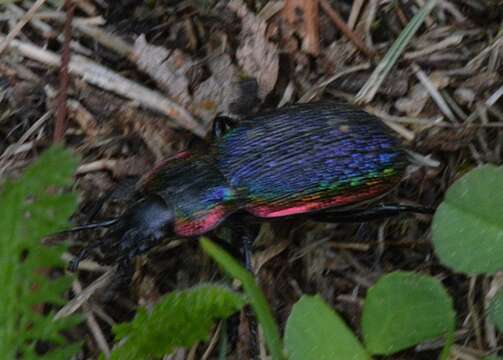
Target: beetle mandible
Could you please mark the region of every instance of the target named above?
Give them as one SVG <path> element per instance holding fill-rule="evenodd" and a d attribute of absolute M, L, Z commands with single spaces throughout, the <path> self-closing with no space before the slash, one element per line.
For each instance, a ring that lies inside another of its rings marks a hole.
<path fill-rule="evenodd" d="M 371 205 L 391 190 L 401 181 L 408 163 L 406 152 L 380 119 L 348 104 L 335 102 L 318 102 L 307 104 L 299 104 L 252 116 L 234 125 L 226 118 L 217 118 L 213 128 L 214 140 L 208 153 L 181 153 L 158 167 L 138 182 L 133 204 L 120 217 L 102 222 L 75 227 L 72 231 L 109 226 L 109 236 L 118 243 L 119 259 L 126 260 L 144 253 L 164 239 L 176 237 L 188 238 L 208 233 L 226 221 L 231 214 L 242 213 L 257 219 L 268 220 L 305 216 L 318 221 L 333 222 L 359 222 L 396 215 L 403 212 L 433 213 L 431 208 L 395 204 L 387 205 Z M 70 266 L 75 269 L 81 259 L 88 254 L 85 249 Z"/>

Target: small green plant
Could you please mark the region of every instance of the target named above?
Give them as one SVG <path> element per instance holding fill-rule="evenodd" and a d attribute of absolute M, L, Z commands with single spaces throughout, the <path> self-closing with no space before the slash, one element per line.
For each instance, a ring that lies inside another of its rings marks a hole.
<path fill-rule="evenodd" d="M 40 359 L 67 359 L 80 348 L 79 344 L 68 345 L 61 332 L 79 321 L 75 316 L 54 322 L 51 311 L 47 314 L 42 312 L 42 308 L 65 303 L 63 295 L 69 288 L 72 279 L 63 275 L 51 280 L 44 273 L 44 269 L 65 268 L 61 256 L 65 249 L 65 245 L 45 246 L 40 242 L 43 237 L 63 229 L 76 207 L 76 199 L 73 194 L 61 192 L 61 187 L 71 184 L 77 161 L 69 152 L 59 148 L 52 148 L 44 153 L 18 180 L 5 182 L 0 193 L 1 214 L 0 219 L 0 281 L 1 285 L 0 290 L 0 348 L 4 359 Z M 44 354 L 38 354 L 35 349 L 36 343 L 45 342 L 50 350 Z"/>
<path fill-rule="evenodd" d="M 437 279 L 428 276 L 411 273 L 397 272 L 385 276 L 370 290 L 364 306 L 362 329 L 365 347 L 357 338 L 339 315 L 334 311 L 318 296 L 303 296 L 294 306 L 286 324 L 284 339 L 284 346 L 267 301 L 250 273 L 225 251 L 210 241 L 203 238 L 200 245 L 228 274 L 241 281 L 247 300 L 251 305 L 263 330 L 269 351 L 272 359 L 321 360 L 371 359 L 371 354 L 392 354 L 427 340 L 445 336 L 446 345 L 441 358 L 446 360 L 452 339 L 455 315 L 450 297 Z M 189 346 L 208 337 L 212 321 L 218 318 L 225 318 L 245 304 L 243 298 L 227 289 L 225 295 L 221 293 L 222 288 L 214 289 L 214 296 L 201 296 L 196 289 L 172 293 L 149 313 L 141 311 L 132 323 L 120 325 L 115 328 L 118 339 L 127 340 L 121 347 L 117 348 L 112 357 L 119 359 L 142 359 L 169 353 L 177 346 Z M 215 312 L 215 299 L 226 296 L 229 305 L 224 312 Z M 192 332 L 195 326 L 198 330 L 196 337 Z"/>
<path fill-rule="evenodd" d="M 438 209 L 433 220 L 432 231 L 432 239 L 435 249 L 435 253 L 443 264 L 455 271 L 471 275 L 484 274 L 489 275 L 503 270 L 503 168 L 492 165 L 485 165 L 470 171 L 451 186 L 447 192 L 444 200 Z M 503 332 L 503 292 L 501 289 L 492 300 L 489 309 L 489 316 L 499 330 Z"/>
<path fill-rule="evenodd" d="M 363 310 L 362 321 L 362 330 L 366 347 L 370 353 L 377 355 L 389 355 L 434 338 L 445 337 L 446 343 L 444 354 L 441 358 L 447 358 L 448 353 L 455 327 L 455 314 L 451 298 L 438 280 L 430 276 L 407 272 L 394 272 L 380 278 L 378 282 L 368 291 Z"/>
<path fill-rule="evenodd" d="M 445 199 L 439 207 L 434 217 L 432 227 L 432 239 L 436 254 L 442 263 L 455 271 L 471 274 L 492 274 L 503 269 L 503 167 L 498 167 L 491 165 L 485 165 L 469 172 L 450 187 L 446 194 Z"/>
<path fill-rule="evenodd" d="M 201 238 L 201 244 L 202 248 L 227 272 L 233 277 L 241 281 L 244 289 L 248 296 L 251 305 L 257 316 L 259 322 L 263 328 L 267 343 L 273 359 L 280 359 L 284 358 L 281 339 L 279 334 L 278 327 L 274 319 L 265 297 L 260 289 L 257 285 L 252 275 L 246 270 L 229 254 L 206 238 Z"/>
<path fill-rule="evenodd" d="M 189 346 L 208 337 L 212 322 L 216 319 L 223 318 L 240 309 L 245 300 L 250 303 L 263 330 L 272 359 L 319 360 L 371 359 L 373 355 L 390 355 L 429 340 L 443 338 L 445 345 L 439 359 L 447 359 L 453 340 L 456 316 L 451 299 L 441 282 L 433 277 L 409 272 L 396 272 L 385 275 L 370 289 L 364 302 L 361 327 L 363 344 L 345 323 L 343 319 L 318 296 L 303 296 L 294 306 L 287 321 L 283 341 L 266 299 L 250 274 L 232 257 L 212 242 L 203 238 L 200 245 L 227 273 L 241 282 L 246 298 L 228 290 L 212 289 L 214 296 L 200 296 L 198 288 L 171 294 L 148 314 L 143 310 L 132 323 L 116 326 L 117 339 L 127 340 L 121 351 L 127 349 L 118 358 L 128 358 L 126 354 L 134 354 L 134 358 L 147 358 L 153 354 L 160 356 L 173 350 L 175 346 Z M 503 188 L 503 169 L 492 166 L 484 166 L 469 173 L 451 187 L 435 216 L 433 227 L 433 240 L 437 254 L 442 263 L 458 271 L 477 274 L 494 272 L 503 269 L 503 213 L 501 209 L 503 192 L 494 190 Z M 497 327 L 503 331 L 503 290 L 494 297 L 490 310 L 490 315 Z M 219 307 L 227 311 L 215 311 L 215 299 L 224 297 L 228 307 Z M 198 329 L 197 336 L 181 329 L 191 329 L 199 324 L 205 324 Z M 194 309 L 194 301 L 198 304 L 190 317 L 183 317 L 188 308 Z M 497 356 L 485 358 L 497 360 Z M 128 348 L 128 344 L 137 346 Z"/>
<path fill-rule="evenodd" d="M 227 272 L 241 281 L 264 332 L 273 359 L 282 359 L 286 355 L 291 360 L 326 359 L 336 360 L 355 359 L 370 359 L 370 354 L 392 354 L 422 342 L 444 336 L 447 341 L 441 359 L 447 358 L 454 328 L 455 315 L 451 299 L 439 281 L 431 277 L 414 273 L 396 272 L 383 277 L 370 290 L 364 305 L 362 328 L 366 347 L 362 345 L 344 322 L 341 317 L 318 297 L 304 296 L 295 304 L 287 322 L 284 338 L 286 347 L 283 353 L 281 346 L 281 340 L 276 338 L 277 328 L 261 292 L 248 272 L 223 250 L 206 239 L 202 239 L 201 243 L 204 250 Z"/>
<path fill-rule="evenodd" d="M 503 289 L 500 289 L 496 295 L 495 295 L 490 304 L 489 309 L 489 315 L 492 321 L 495 325 L 500 331 L 503 331 Z"/>
<path fill-rule="evenodd" d="M 339 315 L 335 312 L 318 296 L 307 296 L 305 295 L 295 304 L 289 317 L 286 325 L 285 334 L 285 343 L 288 350 L 289 359 L 293 360 L 310 359 L 328 360 L 339 359 L 368 360 L 370 357 L 357 338 Z"/>
<path fill-rule="evenodd" d="M 119 324 L 113 328 L 118 340 L 124 340 L 123 344 L 115 349 L 111 355 L 111 359 L 150 359 L 155 356 L 160 357 L 171 352 L 179 347 L 189 347 L 199 341 L 204 341 L 208 340 L 210 330 L 215 320 L 226 318 L 240 309 L 245 303 L 243 296 L 225 287 L 216 285 L 201 285 L 191 289 L 176 291 L 167 296 L 150 311 L 143 309 L 139 310 L 132 322 Z"/>

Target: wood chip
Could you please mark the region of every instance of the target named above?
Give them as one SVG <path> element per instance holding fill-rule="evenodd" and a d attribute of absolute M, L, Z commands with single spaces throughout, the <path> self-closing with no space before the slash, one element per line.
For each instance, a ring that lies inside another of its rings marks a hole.
<path fill-rule="evenodd" d="M 266 33 L 267 25 L 265 21 L 249 10 L 242 0 L 231 0 L 227 6 L 242 19 L 242 28 L 239 35 L 240 41 L 240 45 L 236 52 L 236 57 L 241 68 L 248 76 L 256 78 L 259 86 L 259 96 L 262 100 L 273 90 L 277 80 L 279 69 L 279 53 L 276 45 L 270 42 L 266 38 Z"/>
<path fill-rule="evenodd" d="M 161 46 L 155 46 L 147 43 L 145 36 L 141 34 L 135 42 L 132 55 L 139 69 L 149 75 L 156 82 L 159 87 L 180 104 L 186 106 L 191 102 L 191 97 L 189 93 L 189 81 L 186 75 L 188 71 L 193 65 L 192 61 L 178 49 L 172 50 L 168 50 Z"/>

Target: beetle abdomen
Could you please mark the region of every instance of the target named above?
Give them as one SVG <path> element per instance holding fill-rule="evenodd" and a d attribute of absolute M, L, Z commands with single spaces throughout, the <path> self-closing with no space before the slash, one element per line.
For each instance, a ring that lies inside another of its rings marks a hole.
<path fill-rule="evenodd" d="M 398 142 L 379 119 L 374 116 L 345 104 L 324 102 L 298 105 L 249 118 L 232 130 L 217 144 L 216 164 L 230 186 L 246 196 L 246 209 L 254 215 L 262 217 L 278 217 L 355 204 L 374 198 L 387 192 L 400 181 L 407 163 L 405 155 Z"/>

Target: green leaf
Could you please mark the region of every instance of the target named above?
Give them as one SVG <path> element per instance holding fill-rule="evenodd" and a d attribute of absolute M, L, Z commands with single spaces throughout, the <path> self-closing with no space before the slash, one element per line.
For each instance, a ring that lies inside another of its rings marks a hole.
<path fill-rule="evenodd" d="M 240 309 L 246 303 L 241 295 L 225 287 L 216 285 L 201 285 L 194 288 L 174 292 L 164 298 L 150 311 L 141 308 L 131 322 L 116 325 L 113 329 L 117 340 L 125 340 L 125 343 L 115 349 L 112 353 L 111 359 L 149 359 L 153 357 L 160 357 L 170 353 L 178 347 L 189 347 L 199 341 L 204 341 L 208 340 L 211 328 L 217 319 L 224 319 Z"/>
<path fill-rule="evenodd" d="M 1 212 L 0 217 L 0 284 L 0 298 L 2 302 L 0 309 L 0 347 L 3 359 L 18 358 L 28 359 L 41 358 L 34 350 L 38 340 L 53 343 L 53 350 L 45 354 L 43 358 L 58 358 L 59 354 L 73 354 L 78 349 L 76 345 L 65 345 L 65 339 L 60 335 L 61 331 L 75 325 L 78 320 L 74 317 L 53 322 L 52 315 L 42 314 L 36 306 L 46 304 L 57 305 L 65 302 L 63 295 L 70 287 L 71 279 L 65 275 L 51 280 L 40 270 L 57 267 L 64 268 L 65 264 L 61 259 L 61 255 L 66 249 L 66 245 L 48 246 L 42 245 L 41 240 L 46 235 L 57 232 L 66 226 L 67 220 L 76 208 L 76 197 L 72 194 L 63 194 L 60 188 L 72 184 L 72 176 L 78 163 L 69 151 L 54 147 L 44 152 L 37 161 L 30 166 L 18 180 L 5 182 L 0 193 Z"/>
<path fill-rule="evenodd" d="M 205 238 L 201 238 L 200 243 L 205 252 L 209 255 L 226 271 L 232 276 L 241 281 L 242 285 L 250 300 L 250 303 L 263 329 L 267 344 L 273 359 L 275 360 L 284 358 L 283 352 L 283 348 L 279 334 L 278 327 L 273 317 L 265 297 L 260 289 L 255 282 L 253 276 L 238 263 L 231 255 L 209 240 Z"/>
<path fill-rule="evenodd" d="M 442 263 L 456 271 L 474 274 L 494 273 L 503 269 L 503 213 L 502 209 L 503 199 L 503 168 L 490 165 L 485 165 L 471 171 L 453 184 L 447 192 L 444 200 L 435 213 L 432 226 L 432 239 L 436 254 Z"/>
<path fill-rule="evenodd" d="M 286 324 L 285 335 L 285 342 L 288 353 L 289 359 L 294 360 L 344 360 L 348 359 L 357 360 L 368 360 L 369 356 L 363 348 L 358 340 L 352 332 L 336 312 L 331 309 L 319 296 L 308 296 L 304 295 L 294 306 Z"/>
<path fill-rule="evenodd" d="M 454 324 L 455 314 L 450 297 L 439 281 L 431 277 L 414 273 L 400 272 L 396 272 L 383 276 L 368 292 L 363 309 L 362 322 L 362 331 L 367 350 L 373 354 L 388 355 L 402 350 L 427 340 L 433 339 L 440 336 L 447 336 L 449 340 L 454 330 Z"/>
<path fill-rule="evenodd" d="M 491 302 L 489 306 L 489 316 L 492 322 L 493 322 L 500 332 L 503 332 L 503 290 L 501 289 L 500 289 L 491 301 Z"/>

